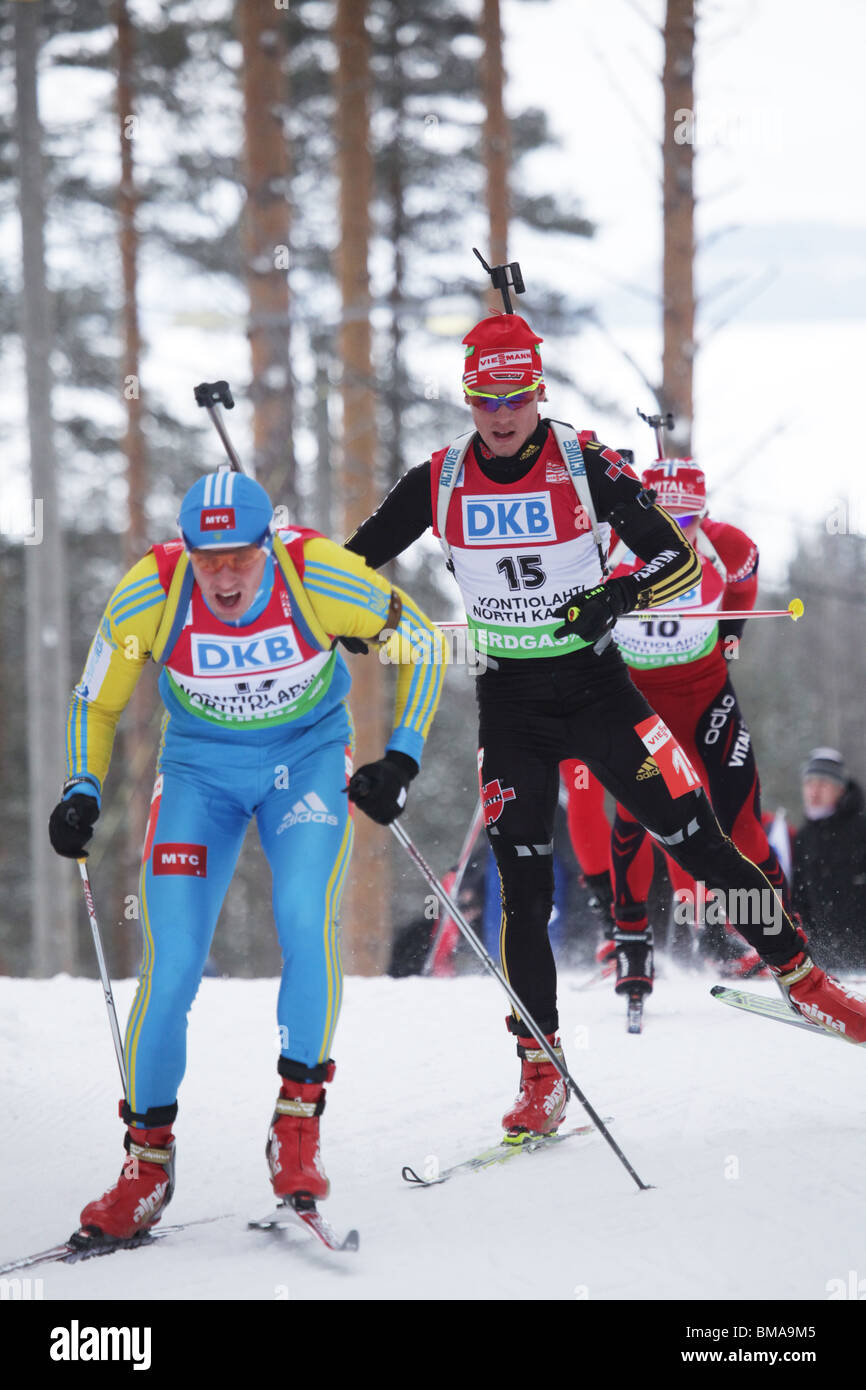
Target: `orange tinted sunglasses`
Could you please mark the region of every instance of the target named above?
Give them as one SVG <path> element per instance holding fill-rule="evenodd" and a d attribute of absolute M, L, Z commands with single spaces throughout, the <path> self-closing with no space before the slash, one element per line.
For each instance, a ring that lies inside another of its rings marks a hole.
<path fill-rule="evenodd" d="M 198 549 L 190 552 L 191 558 L 199 570 L 206 574 L 217 574 L 225 564 L 235 573 L 242 573 L 248 571 L 255 565 L 257 558 L 262 553 L 261 546 L 251 544 L 228 550 L 216 550 Z"/>

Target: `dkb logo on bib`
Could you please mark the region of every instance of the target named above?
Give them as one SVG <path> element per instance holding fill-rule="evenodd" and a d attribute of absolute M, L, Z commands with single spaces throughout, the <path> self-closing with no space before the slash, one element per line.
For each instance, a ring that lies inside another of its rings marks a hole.
<path fill-rule="evenodd" d="M 462 500 L 465 542 L 481 545 L 497 545 L 503 542 L 553 540 L 555 535 L 550 497 L 547 491 L 498 497 L 489 495 L 480 497 L 466 496 Z"/>
<path fill-rule="evenodd" d="M 191 649 L 194 675 L 201 676 L 216 674 L 223 675 L 284 668 L 300 661 L 301 655 L 289 629 L 273 629 L 247 637 L 228 638 L 211 634 L 192 634 Z"/>

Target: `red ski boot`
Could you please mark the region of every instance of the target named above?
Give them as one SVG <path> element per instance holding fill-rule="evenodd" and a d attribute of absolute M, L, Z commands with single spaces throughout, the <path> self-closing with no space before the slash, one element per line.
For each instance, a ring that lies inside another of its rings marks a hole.
<path fill-rule="evenodd" d="M 523 1036 L 517 1032 L 517 1053 L 521 1061 L 521 1081 L 519 1094 L 512 1108 L 503 1116 L 502 1123 L 508 1141 L 521 1143 L 526 1134 L 551 1134 L 558 1128 L 564 1119 L 567 1100 L 567 1089 L 564 1080 L 532 1036 Z M 563 1061 L 563 1055 L 556 1032 L 545 1036 L 559 1059 Z M 506 1019 L 510 1032 L 515 1032 L 513 1018 Z"/>
<path fill-rule="evenodd" d="M 128 1155 L 117 1183 L 99 1199 L 86 1205 L 80 1216 L 81 1232 L 91 1240 L 124 1241 L 132 1239 L 158 1223 L 173 1194 L 174 1178 L 175 1141 L 169 1125 L 145 1129 L 130 1125 L 123 1141 Z"/>
<path fill-rule="evenodd" d="M 804 1019 L 829 1032 L 838 1034 L 854 1044 L 866 1044 L 866 1000 L 851 991 L 816 965 L 805 950 L 801 950 L 782 967 L 769 966 L 780 988 L 790 1004 Z"/>
<path fill-rule="evenodd" d="M 319 1148 L 319 1119 L 325 1107 L 324 1082 L 332 1081 L 336 1066 L 330 1061 L 321 1068 L 305 1069 L 323 1073 L 321 1081 L 303 1082 L 284 1076 L 268 1136 L 266 1151 L 273 1189 L 277 1197 L 282 1200 L 303 1195 L 318 1201 L 329 1195 L 330 1185 L 324 1169 Z M 287 1066 L 296 1071 L 306 1070 L 290 1062 Z"/>

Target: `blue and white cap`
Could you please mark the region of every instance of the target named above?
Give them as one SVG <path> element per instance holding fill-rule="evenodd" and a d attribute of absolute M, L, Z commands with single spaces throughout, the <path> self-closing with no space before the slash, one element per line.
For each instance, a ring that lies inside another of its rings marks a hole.
<path fill-rule="evenodd" d="M 252 478 L 228 469 L 221 469 L 199 479 L 189 490 L 183 499 L 177 521 L 180 533 L 188 550 L 203 548 L 225 549 L 252 544 L 263 545 L 273 532 L 273 507 L 265 489 Z"/>

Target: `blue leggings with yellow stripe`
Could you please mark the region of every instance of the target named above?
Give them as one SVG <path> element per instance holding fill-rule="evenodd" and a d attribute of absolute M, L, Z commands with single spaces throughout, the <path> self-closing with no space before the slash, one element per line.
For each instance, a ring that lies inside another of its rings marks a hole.
<path fill-rule="evenodd" d="M 185 1069 L 187 1017 L 200 983 L 219 914 L 250 819 L 255 815 L 262 846 L 272 871 L 274 916 L 283 962 L 277 1007 L 282 1056 L 312 1072 L 328 1059 L 341 1003 L 342 979 L 338 933 L 339 902 L 351 852 L 352 830 L 346 786 L 347 751 L 353 742 L 350 715 L 343 701 L 293 733 L 290 725 L 252 735 L 242 730 L 232 737 L 179 730 L 170 718 L 164 736 L 141 873 L 142 969 L 126 1032 L 127 1106 L 136 1115 L 174 1105 Z"/>

